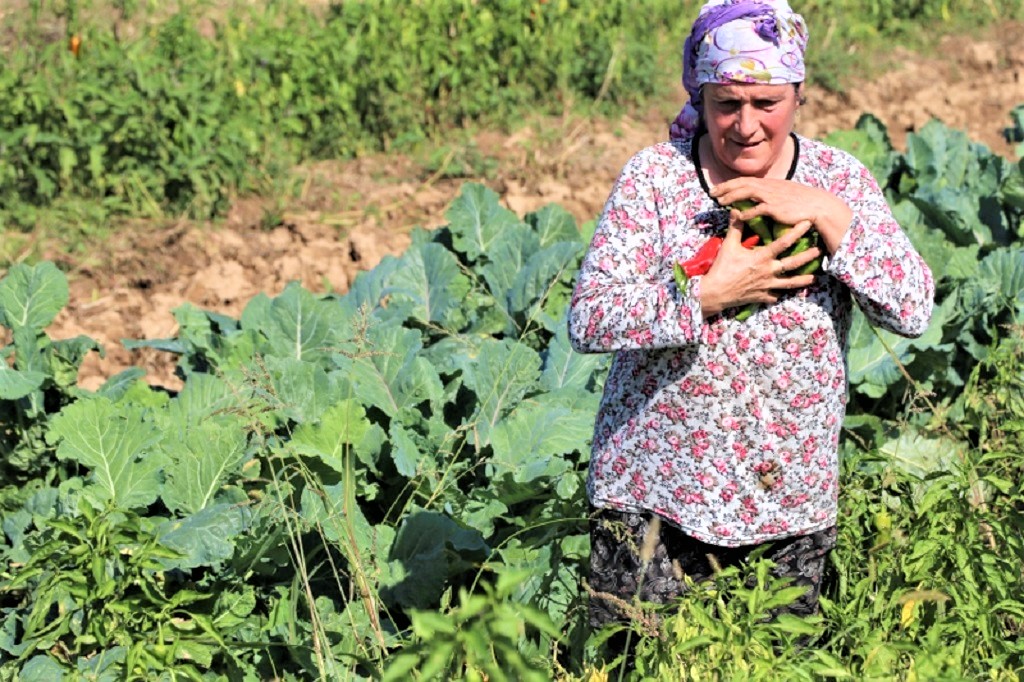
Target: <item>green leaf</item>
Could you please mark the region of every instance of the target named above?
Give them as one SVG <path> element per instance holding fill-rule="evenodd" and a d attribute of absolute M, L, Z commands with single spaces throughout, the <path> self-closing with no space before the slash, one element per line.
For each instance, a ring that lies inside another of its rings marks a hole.
<path fill-rule="evenodd" d="M 884 187 L 893 171 L 897 160 L 897 155 L 893 147 L 884 123 L 872 114 L 865 113 L 860 116 L 853 130 L 841 130 L 830 133 L 824 138 L 825 142 L 851 153 L 868 168 L 872 175 Z"/>
<path fill-rule="evenodd" d="M 583 482 L 583 475 L 576 471 L 570 471 L 565 475 L 558 478 L 555 488 L 555 492 L 559 499 L 566 500 L 577 500 L 576 495 L 582 486 Z"/>
<path fill-rule="evenodd" d="M 223 648 L 221 645 L 212 646 L 186 637 L 180 637 L 175 640 L 176 659 L 180 661 L 191 661 L 204 668 L 208 668 L 212 664 L 214 652 Z"/>
<path fill-rule="evenodd" d="M 936 120 L 931 120 L 919 131 L 908 135 L 905 159 L 917 185 L 909 197 L 927 217 L 930 223 L 942 230 L 947 238 L 961 245 L 1009 244 L 1011 231 L 998 199 L 998 193 L 1005 179 L 1011 175 L 1012 167 L 1007 160 L 993 154 L 984 146 L 971 141 L 963 131 L 950 129 Z"/>
<path fill-rule="evenodd" d="M 271 356 L 264 359 L 274 391 L 274 400 L 275 414 L 298 423 L 302 423 L 316 421 L 336 398 L 335 383 L 324 368 L 317 364 L 290 357 L 284 358 Z"/>
<path fill-rule="evenodd" d="M 214 415 L 226 413 L 244 413 L 247 399 L 252 392 L 248 389 L 237 386 L 217 375 L 201 372 L 194 372 L 189 375 L 182 389 L 169 404 L 165 417 L 170 424 L 189 424 L 198 423 Z"/>
<path fill-rule="evenodd" d="M 116 402 L 122 398 L 131 389 L 139 382 L 144 380 L 147 371 L 139 367 L 131 367 L 109 378 L 97 391 L 97 393 Z"/>
<path fill-rule="evenodd" d="M 470 289 L 469 279 L 462 272 L 456 257 L 441 244 L 428 243 L 406 250 L 401 259 L 401 266 L 389 280 L 383 295 L 392 297 L 389 304 L 401 307 L 411 317 L 425 324 L 437 324 L 447 328 L 456 329 L 461 326 L 458 317 L 465 298 Z"/>
<path fill-rule="evenodd" d="M 809 664 L 809 670 L 822 677 L 837 679 L 853 679 L 854 677 L 850 672 L 845 664 L 838 658 L 823 649 L 815 649 L 810 652 L 815 660 Z"/>
<path fill-rule="evenodd" d="M 382 581 L 382 598 L 407 608 L 429 608 L 437 605 L 447 580 L 468 566 L 470 562 L 484 560 L 489 549 L 478 531 L 461 527 L 451 519 L 439 513 L 416 509 L 403 520 L 389 554 L 388 564 L 391 569 L 388 582 Z"/>
<path fill-rule="evenodd" d="M 117 682 L 125 678 L 122 668 L 127 656 L 127 649 L 122 646 L 116 646 L 89 657 L 79 657 L 77 663 L 77 679 L 86 679 L 98 682 Z"/>
<path fill-rule="evenodd" d="M 850 334 L 850 347 L 848 355 L 849 378 L 851 386 L 859 392 L 874 398 L 883 397 L 890 387 L 901 381 L 903 377 L 900 366 L 907 367 L 915 358 L 914 350 L 938 347 L 942 339 L 943 327 L 938 315 L 922 336 L 916 339 L 909 339 L 884 330 L 873 328 L 859 308 L 854 308 Z"/>
<path fill-rule="evenodd" d="M 452 677 L 450 670 L 455 652 L 455 643 L 450 639 L 445 638 L 437 642 L 427 650 L 428 652 L 418 671 L 418 675 L 423 679 L 430 680 L 443 679 Z"/>
<path fill-rule="evenodd" d="M 512 602 L 532 605 L 541 608 L 556 622 L 563 622 L 578 601 L 581 589 L 577 567 L 580 557 L 568 555 L 554 542 L 546 542 L 538 546 L 514 538 L 499 550 L 502 563 L 499 583 L 514 579 L 516 575 L 522 576 L 520 580 L 502 586 L 503 589 L 509 589 Z M 575 541 L 584 541 L 584 536 L 566 537 L 564 545 L 571 545 Z M 584 553 L 590 549 L 588 541 Z"/>
<path fill-rule="evenodd" d="M 418 331 L 395 326 L 374 326 L 367 331 L 367 338 L 370 344 L 368 351 L 353 359 L 350 376 L 356 394 L 365 405 L 379 408 L 392 418 L 405 408 L 414 406 L 426 400 L 437 400 L 443 393 L 443 387 L 437 372 L 425 358 L 418 356 L 423 347 Z"/>
<path fill-rule="evenodd" d="M 45 527 L 59 514 L 66 510 L 78 507 L 78 503 L 61 500 L 61 492 L 54 488 L 43 488 L 33 493 L 17 513 L 4 515 L 2 525 L 3 531 L 10 539 L 15 551 L 7 557 L 14 561 L 28 561 L 27 547 L 23 542 L 31 532 L 30 527 L 37 529 Z M 14 558 L 19 551 L 25 553 L 24 558 Z M 80 485 L 81 479 L 75 479 Z"/>
<path fill-rule="evenodd" d="M 319 299 L 296 283 L 292 281 L 277 298 L 271 300 L 261 294 L 253 298 L 243 312 L 241 320 L 243 329 L 261 332 L 267 339 L 269 346 L 267 354 L 309 361 L 317 361 L 336 351 L 343 336 L 342 332 L 347 332 L 351 329 L 350 321 L 336 302 L 329 299 Z"/>
<path fill-rule="evenodd" d="M 808 592 L 809 587 L 805 586 L 793 586 L 789 587 L 775 589 L 761 604 L 761 609 L 766 612 L 773 608 L 791 604 Z M 777 623 L 782 625 L 792 620 L 784 619 Z M 804 622 L 793 616 L 793 620 Z M 814 632 L 815 628 L 811 627 L 810 632 Z M 787 631 L 794 632 L 799 630 L 788 630 Z"/>
<path fill-rule="evenodd" d="M 342 299 L 341 304 L 351 318 L 356 319 L 362 311 L 368 314 L 372 314 L 380 319 L 390 319 L 390 301 L 386 308 L 381 308 L 381 302 L 391 277 L 400 269 L 401 261 L 397 257 L 390 255 L 385 255 L 377 265 L 370 270 L 359 271 L 347 292 Z M 401 315 L 401 319 L 405 319 L 405 315 Z"/>
<path fill-rule="evenodd" d="M 890 200 L 895 219 L 905 232 L 915 248 L 925 260 L 931 270 L 936 281 L 940 281 L 947 276 L 947 263 L 953 253 L 960 250 L 977 254 L 979 246 L 959 247 L 948 240 L 943 233 L 928 222 L 922 212 L 913 202 L 906 198 Z"/>
<path fill-rule="evenodd" d="M 594 413 L 579 411 L 551 404 L 544 395 L 523 403 L 509 416 L 494 427 L 492 434 L 492 444 L 494 455 L 489 462 L 489 468 L 494 479 L 509 474 L 515 482 L 529 482 L 542 477 L 558 477 L 567 472 L 572 465 L 561 456 L 577 452 L 586 452 L 593 431 Z"/>
<path fill-rule="evenodd" d="M 885 455 L 896 468 L 920 479 L 937 472 L 950 472 L 957 462 L 961 460 L 963 445 L 950 439 L 942 438 L 930 438 L 912 430 L 906 430 L 897 438 L 889 440 L 879 447 L 879 453 Z"/>
<path fill-rule="evenodd" d="M 461 193 L 452 203 L 445 215 L 448 221 L 455 249 L 465 254 L 471 262 L 489 253 L 492 246 L 504 231 L 521 222 L 515 214 L 500 205 L 498 195 L 492 190 L 480 184 L 470 183 L 463 186 Z"/>
<path fill-rule="evenodd" d="M 980 247 L 976 245 L 965 247 L 955 247 L 949 246 L 946 254 L 945 273 L 948 277 L 958 280 L 968 280 L 973 278 L 977 275 L 980 265 Z"/>
<path fill-rule="evenodd" d="M 346 399 L 335 404 L 324 413 L 320 422 L 300 425 L 295 431 L 291 443 L 299 453 L 315 457 L 340 474 L 346 472 L 346 453 L 353 452 L 360 461 L 373 466 L 384 438 L 383 430 L 367 418 L 365 408 L 354 399 Z"/>
<path fill-rule="evenodd" d="M 418 447 L 407 429 L 397 422 L 393 422 L 390 427 L 391 457 L 398 473 L 407 478 L 413 478 L 417 473 L 418 466 L 422 456 Z"/>
<path fill-rule="evenodd" d="M 282 496 L 276 491 L 271 491 L 273 504 L 251 505 L 252 518 L 245 533 L 234 538 L 235 546 L 234 554 L 226 569 L 237 575 L 253 576 L 249 579 L 271 578 L 294 566 L 289 547 L 289 538 L 294 529 L 282 523 L 279 502 Z M 239 499 L 234 503 L 241 504 L 245 500 Z"/>
<path fill-rule="evenodd" d="M 476 392 L 478 406 L 471 421 L 472 433 L 471 441 L 477 445 L 478 449 L 490 443 L 492 431 L 504 416 L 511 411 L 528 392 L 535 387 L 540 374 L 541 361 L 539 355 L 526 345 L 509 340 L 498 341 L 488 338 L 480 347 L 478 356 L 465 355 L 458 359 L 463 372 L 465 385 Z"/>
<path fill-rule="evenodd" d="M 525 312 L 548 297 L 558 279 L 568 277 L 575 273 L 575 262 L 582 247 L 580 243 L 562 242 L 547 247 L 531 256 L 522 270 L 518 273 L 508 294 L 509 309 L 516 312 Z M 551 313 L 557 315 L 563 311 L 556 310 Z"/>
<path fill-rule="evenodd" d="M 144 408 L 129 404 L 115 404 L 107 398 L 97 396 L 89 399 L 81 399 L 67 406 L 52 419 L 46 436 L 49 443 L 58 443 L 57 454 L 59 459 L 75 461 L 91 469 L 91 480 L 96 484 L 86 490 L 99 501 L 111 500 L 118 506 L 129 509 L 146 507 L 157 499 L 160 489 L 160 474 L 167 461 L 166 455 L 157 448 L 160 434 L 154 424 L 144 418 Z"/>
<path fill-rule="evenodd" d="M 1000 195 L 1004 203 L 1017 209 L 1024 211 L 1024 158 L 1022 158 L 1014 170 L 1005 180 L 1000 189 Z M 1018 145 L 1018 155 L 1022 156 L 1019 151 L 1024 150 L 1024 144 Z M 1024 112 L 1024 105 L 1017 108 Z M 1021 236 L 1021 229 L 1022 228 L 1018 228 L 1018 235 Z"/>
<path fill-rule="evenodd" d="M 412 627 L 417 637 L 423 640 L 429 640 L 440 634 L 445 634 L 450 635 L 455 634 L 457 627 L 457 622 L 452 618 L 445 614 L 429 611 L 417 611 L 412 614 Z"/>
<path fill-rule="evenodd" d="M 164 560 L 167 565 L 185 570 L 195 569 L 201 566 L 218 567 L 234 555 L 236 538 L 250 528 L 252 521 L 252 511 L 247 507 L 231 503 L 221 503 L 207 506 L 198 512 L 182 519 L 167 520 L 156 530 L 160 543 L 182 554 L 181 558 Z"/>
<path fill-rule="evenodd" d="M 246 456 L 247 435 L 240 420 L 232 419 L 210 420 L 190 427 L 166 432 L 162 444 L 170 460 L 165 470 L 167 479 L 161 493 L 162 500 L 172 512 L 188 514 L 196 513 L 212 503 L 224 483 L 237 473 Z"/>
<path fill-rule="evenodd" d="M 64 678 L 65 669 L 61 665 L 51 658 L 43 654 L 39 654 L 28 660 L 21 669 L 20 673 L 17 679 L 23 682 L 61 682 Z"/>
<path fill-rule="evenodd" d="M 88 337 L 81 335 L 74 338 L 52 341 L 47 356 L 50 374 L 57 385 L 65 388 L 77 385 L 80 367 L 86 355 L 92 351 L 98 351 L 102 357 L 104 353 L 103 347 L 96 341 Z"/>
<path fill-rule="evenodd" d="M 517 279 L 526 266 L 528 260 L 540 247 L 538 236 L 525 225 L 512 225 L 497 237 L 488 254 L 488 262 L 477 269 L 486 284 L 490 293 L 501 308 L 508 320 L 512 321 L 516 309 L 511 305 L 510 296 Z M 513 321 L 512 326 L 513 332 L 515 328 Z"/>
<path fill-rule="evenodd" d="M 567 325 L 562 325 L 548 346 L 544 355 L 544 364 L 540 384 L 546 391 L 553 392 L 562 389 L 577 391 L 592 391 L 598 372 L 608 365 L 607 354 L 584 354 L 575 352 L 570 346 Z"/>
<path fill-rule="evenodd" d="M 924 125 L 921 130 L 908 135 L 906 161 L 917 177 L 920 184 L 935 185 L 942 187 L 950 186 L 962 181 L 970 167 L 972 158 L 970 142 L 964 132 L 951 130 L 933 118 Z"/>
<path fill-rule="evenodd" d="M 1000 302 L 1004 307 L 1017 310 L 1024 308 L 1024 248 L 1003 248 L 992 252 L 982 260 L 977 273 L 977 281 L 980 287 L 990 294 L 995 300 Z"/>
<path fill-rule="evenodd" d="M 213 623 L 216 628 L 223 632 L 229 632 L 235 628 L 244 624 L 256 608 L 257 601 L 254 587 L 250 584 L 246 584 L 237 591 L 229 591 L 221 592 L 217 597 L 214 613 L 216 614 Z"/>
<path fill-rule="evenodd" d="M 15 355 L 14 367 L 20 370 L 41 372 L 50 377 L 50 365 L 47 361 L 47 355 L 51 346 L 51 342 L 47 335 L 32 327 L 17 327 L 12 334 L 14 343 Z"/>
<path fill-rule="evenodd" d="M 178 338 L 140 341 L 126 340 L 122 341 L 126 348 L 152 348 L 161 351 L 183 355 L 179 365 L 186 375 L 197 371 L 227 375 L 241 375 L 251 364 L 259 334 L 258 330 L 240 330 L 237 321 L 220 314 L 201 310 L 192 304 L 186 303 L 172 310 L 179 327 Z M 259 301 L 250 301 L 250 307 L 258 307 Z M 260 301 L 266 299 L 269 309 L 269 300 L 264 296 Z"/>
<path fill-rule="evenodd" d="M 23 371 L 12 369 L 4 361 L 0 360 L 0 399 L 7 400 L 17 400 L 27 396 L 41 387 L 47 377 L 44 373 L 36 371 Z"/>
<path fill-rule="evenodd" d="M 963 192 L 962 188 L 947 188 L 937 189 L 929 185 L 927 189 L 919 189 L 917 193 L 909 198 L 927 218 L 929 223 L 937 227 L 946 238 L 950 239 L 956 244 L 965 246 L 974 244 L 981 245 L 992 243 L 993 234 L 990 228 L 979 219 L 976 206 L 977 200 L 969 193 Z"/>
<path fill-rule="evenodd" d="M 13 609 L 8 609 L 6 613 L 0 617 L 0 650 L 15 657 L 19 657 L 34 644 L 31 638 L 25 638 L 22 632 L 20 615 Z M 15 559 L 23 564 L 28 558 L 29 554 L 24 552 L 26 558 Z M 11 582 L 5 582 L 4 587 L 10 589 Z M 57 676 L 51 679 L 60 679 L 59 671 Z"/>
<path fill-rule="evenodd" d="M 44 261 L 34 266 L 19 263 L 11 267 L 6 276 L 0 282 L 0 308 L 7 325 L 14 330 L 25 327 L 40 331 L 49 325 L 67 304 L 69 299 L 69 291 L 66 277 L 52 262 Z"/>
<path fill-rule="evenodd" d="M 423 672 L 418 669 L 421 662 L 420 658 L 417 654 L 411 653 L 403 653 L 400 648 L 397 653 L 388 656 L 386 660 L 385 667 L 381 675 L 381 682 L 404 682 L 410 679 L 414 679 L 414 671 L 417 673 Z"/>
<path fill-rule="evenodd" d="M 499 492 L 496 485 L 486 489 L 474 491 L 472 498 L 466 501 L 459 519 L 464 524 L 481 532 L 484 537 L 491 537 L 495 530 L 495 525 L 510 509 L 499 498 Z"/>
<path fill-rule="evenodd" d="M 560 242 L 580 242 L 583 247 L 579 229 L 572 214 L 564 208 L 556 204 L 550 204 L 537 211 L 529 213 L 525 216 L 525 221 L 532 229 L 539 239 L 539 246 L 544 247 Z"/>
<path fill-rule="evenodd" d="M 395 530 L 386 524 L 370 525 L 353 495 L 344 482 L 331 486 L 326 486 L 316 492 L 310 488 L 303 489 L 301 500 L 301 512 L 304 520 L 314 526 L 321 528 L 325 537 L 332 542 L 336 543 L 349 561 L 359 565 L 365 572 L 375 574 L 382 568 L 395 540 Z"/>

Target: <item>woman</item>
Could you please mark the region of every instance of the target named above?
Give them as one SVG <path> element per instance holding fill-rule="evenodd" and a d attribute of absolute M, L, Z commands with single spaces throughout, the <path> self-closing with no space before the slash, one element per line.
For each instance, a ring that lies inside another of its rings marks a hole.
<path fill-rule="evenodd" d="M 596 422 L 587 490 L 595 513 L 591 529 L 591 623 L 596 626 L 626 617 L 624 606 L 638 596 L 644 601 L 665 602 L 683 592 L 683 573 L 696 581 L 762 547 L 778 573 L 809 589 L 789 610 L 800 614 L 816 611 L 826 552 L 835 544 L 838 488 L 838 443 L 846 405 L 845 355 L 853 301 L 877 326 L 911 337 L 924 333 L 931 315 L 934 286 L 930 271 L 896 223 L 875 179 L 853 156 L 792 132 L 802 97 L 806 24 L 784 1 L 717 0 L 703 7 L 683 50 L 683 80 L 691 99 L 671 127 L 671 140 L 640 151 L 625 166 L 606 205 L 578 277 L 570 312 L 570 336 L 577 352 L 615 352 Z M 689 259 L 712 235 L 725 235 L 711 268 L 678 286 L 673 277 L 673 264 Z M 740 243 L 744 222 L 763 215 L 795 227 L 773 243 L 749 248 Z M 819 246 L 794 257 L 785 253 L 803 234 L 817 232 Z M 790 274 L 819 257 L 824 265 L 816 274 Z M 640 556 L 647 529 L 653 526 L 651 551 Z M 757 204 L 746 211 L 727 209 L 743 199 Z M 752 316 L 737 315 L 751 304 L 757 305 Z"/>

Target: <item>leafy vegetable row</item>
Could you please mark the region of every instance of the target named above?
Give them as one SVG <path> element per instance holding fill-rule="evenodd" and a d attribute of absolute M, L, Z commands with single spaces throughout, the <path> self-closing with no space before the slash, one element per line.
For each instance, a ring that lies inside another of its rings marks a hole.
<path fill-rule="evenodd" d="M 130 342 L 176 354 L 185 387 L 176 395 L 146 384 L 137 368 L 112 378 L 96 393 L 76 388 L 77 367 L 96 344 L 87 338 L 52 340 L 44 331 L 68 301 L 67 281 L 52 263 L 14 266 L 0 283 L 0 320 L 7 331 L 0 381 L 2 537 L 0 541 L 0 678 L 180 676 L 221 679 L 314 678 L 407 679 L 411 673 L 457 678 L 484 671 L 492 677 L 577 679 L 600 669 L 600 640 L 587 634 L 582 566 L 588 551 L 583 484 L 592 426 L 608 358 L 572 353 L 563 315 L 589 231 L 555 205 L 519 218 L 483 186 L 466 185 L 438 231 L 416 231 L 409 250 L 360 275 L 346 294 L 315 295 L 293 283 L 277 296 L 255 296 L 238 319 L 184 305 L 175 312 L 180 332 L 172 339 Z M 1019 571 L 1024 503 L 1018 441 L 1024 421 L 1023 344 L 1022 169 L 936 123 L 911 136 L 907 154 L 895 153 L 874 118 L 834 139 L 859 154 L 885 183 L 894 209 L 940 280 L 935 325 L 919 340 L 896 340 L 854 319 L 849 362 L 852 391 L 844 443 L 844 522 L 833 568 L 839 579 L 822 601 L 828 619 L 764 625 L 767 591 L 728 577 L 686 603 L 683 620 L 664 619 L 666 638 L 645 640 L 643 664 L 710 677 L 719 666 L 747 664 L 774 674 L 877 676 L 910 666 L 926 677 L 1013 675 L 1024 667 Z M 801 633 L 818 637 L 812 647 L 764 646 Z M 715 590 L 740 590 L 744 596 L 723 612 Z M 705 623 L 703 639 L 687 634 L 693 623 Z"/>

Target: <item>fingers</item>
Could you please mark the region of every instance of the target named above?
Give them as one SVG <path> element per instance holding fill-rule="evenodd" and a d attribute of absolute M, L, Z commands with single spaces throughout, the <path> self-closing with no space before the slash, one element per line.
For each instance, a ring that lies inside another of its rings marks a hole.
<path fill-rule="evenodd" d="M 760 217 L 779 223 L 791 225 L 805 219 L 811 219 L 837 210 L 833 203 L 837 198 L 826 190 L 806 186 L 789 180 L 741 177 L 719 183 L 708 191 L 722 207 L 751 206 L 740 212 L 741 220 L 748 221 Z"/>
<path fill-rule="evenodd" d="M 774 257 L 777 257 L 794 245 L 800 238 L 804 236 L 813 224 L 809 220 L 804 220 L 799 222 L 775 240 L 769 246 Z"/>
<path fill-rule="evenodd" d="M 817 247 L 811 247 L 802 252 L 782 258 L 776 261 L 779 265 L 777 276 L 783 275 L 786 273 L 796 271 L 821 256 L 821 250 Z"/>
<path fill-rule="evenodd" d="M 774 261 L 775 278 L 771 287 L 776 290 L 785 289 L 798 289 L 813 285 L 815 278 L 814 274 L 802 274 L 790 275 L 789 273 L 798 270 L 820 256 L 820 251 L 816 246 L 801 253 Z"/>
<path fill-rule="evenodd" d="M 776 279 L 771 290 L 794 289 L 801 289 L 812 285 L 815 281 L 815 277 L 812 273 L 807 275 L 781 276 Z"/>
<path fill-rule="evenodd" d="M 733 242 L 737 244 L 741 242 L 744 221 L 740 219 L 740 212 L 736 210 L 731 210 L 728 228 L 725 237 L 726 242 Z"/>
<path fill-rule="evenodd" d="M 772 274 L 776 277 L 772 288 L 781 289 L 791 289 L 800 288 L 812 284 L 814 280 L 813 274 L 789 275 L 790 272 L 796 271 L 822 255 L 818 247 L 807 248 L 801 252 L 783 257 L 782 255 L 804 236 L 811 227 L 810 221 L 805 221 L 800 222 L 769 245 L 773 258 Z"/>
<path fill-rule="evenodd" d="M 751 199 L 757 201 L 752 193 L 755 188 L 750 186 L 751 184 L 748 178 L 737 178 L 718 184 L 711 188 L 710 195 L 718 201 L 722 206 L 728 206 L 740 200 L 747 199 Z"/>

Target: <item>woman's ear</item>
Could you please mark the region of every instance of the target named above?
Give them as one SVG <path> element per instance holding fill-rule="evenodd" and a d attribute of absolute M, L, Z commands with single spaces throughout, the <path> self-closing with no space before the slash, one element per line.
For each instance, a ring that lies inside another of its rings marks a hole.
<path fill-rule="evenodd" d="M 806 100 L 804 86 L 804 82 L 799 82 L 801 83 L 796 84 L 796 93 L 798 105 L 806 104 Z"/>

